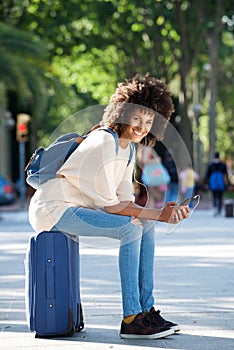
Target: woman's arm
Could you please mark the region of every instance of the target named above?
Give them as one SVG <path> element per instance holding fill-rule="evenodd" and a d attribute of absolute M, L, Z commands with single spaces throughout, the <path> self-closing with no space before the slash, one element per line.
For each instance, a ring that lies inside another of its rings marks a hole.
<path fill-rule="evenodd" d="M 145 208 L 131 202 L 120 202 L 119 204 L 112 206 L 105 207 L 105 210 L 109 213 L 127 216 L 132 216 L 136 217 L 140 219 L 153 220 L 170 223 L 177 223 L 187 217 L 190 210 L 188 206 L 178 206 L 174 204 L 176 203 L 171 202 L 167 203 L 165 207 L 161 209 Z"/>

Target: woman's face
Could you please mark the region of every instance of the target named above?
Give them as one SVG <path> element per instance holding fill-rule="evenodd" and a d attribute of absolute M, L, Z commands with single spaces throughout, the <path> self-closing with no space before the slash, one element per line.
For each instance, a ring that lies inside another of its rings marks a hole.
<path fill-rule="evenodd" d="M 131 113 L 129 120 L 129 123 L 120 137 L 121 138 L 127 139 L 129 142 L 133 142 L 138 143 L 148 134 L 152 126 L 154 119 L 154 113 L 142 108 L 143 109 L 137 109 Z"/>

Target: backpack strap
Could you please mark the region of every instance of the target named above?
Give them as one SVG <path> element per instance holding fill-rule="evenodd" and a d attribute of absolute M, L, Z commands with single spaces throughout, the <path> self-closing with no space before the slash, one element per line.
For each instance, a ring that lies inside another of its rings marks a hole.
<path fill-rule="evenodd" d="M 116 132 L 112 129 L 108 127 L 105 126 L 98 129 L 99 130 L 103 130 L 107 132 L 108 132 L 113 135 L 115 141 L 116 147 L 116 154 L 118 154 L 119 145 L 118 140 L 118 136 Z"/>
<path fill-rule="evenodd" d="M 102 127 L 100 127 L 99 130 L 103 130 L 108 132 L 113 135 L 114 139 L 115 139 L 116 147 L 116 154 L 118 154 L 119 144 L 118 140 L 118 136 L 116 132 L 112 129 L 106 126 Z M 128 161 L 127 166 L 130 164 L 134 153 L 135 147 L 133 142 L 131 142 L 130 147 L 130 152 Z"/>
<path fill-rule="evenodd" d="M 135 146 L 133 142 L 131 142 L 130 147 L 130 153 L 128 162 L 127 166 L 128 165 L 131 163 L 133 155 L 135 150 Z"/>

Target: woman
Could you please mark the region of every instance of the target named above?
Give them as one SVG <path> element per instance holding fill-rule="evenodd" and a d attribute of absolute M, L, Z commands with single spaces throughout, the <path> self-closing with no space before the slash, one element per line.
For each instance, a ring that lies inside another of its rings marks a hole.
<path fill-rule="evenodd" d="M 119 260 L 119 266 L 122 290 L 123 316 L 120 333 L 121 338 L 131 338 L 154 339 L 167 336 L 180 329 L 178 325 L 164 320 L 154 308 L 153 287 L 154 241 L 155 222 L 158 221 L 176 224 L 187 217 L 189 210 L 187 206 L 179 207 L 169 203 L 163 209 L 145 208 L 134 204 L 132 180 L 134 164 L 133 159 L 128 166 L 128 162 L 132 143 L 150 145 L 154 144 L 156 139 L 162 139 L 166 125 L 174 109 L 168 87 L 162 82 L 147 75 L 142 78 L 137 76 L 123 83 L 119 84 L 111 99 L 110 104 L 105 110 L 100 124 L 110 128 L 116 132 L 118 137 L 118 151 L 116 155 L 116 145 L 114 136 L 102 129 L 93 130 L 82 144 L 75 150 L 58 172 L 56 179 L 52 179 L 41 185 L 32 198 L 29 210 L 29 216 L 32 227 L 37 231 L 47 230 L 51 231 L 58 230 L 70 235 L 83 236 L 100 236 L 113 238 L 120 241 Z"/>

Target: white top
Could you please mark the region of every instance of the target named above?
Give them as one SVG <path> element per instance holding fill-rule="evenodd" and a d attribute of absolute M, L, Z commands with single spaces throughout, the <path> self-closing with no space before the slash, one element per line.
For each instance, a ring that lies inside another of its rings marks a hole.
<path fill-rule="evenodd" d="M 65 177 L 52 179 L 41 185 L 32 197 L 29 208 L 29 221 L 35 231 L 40 232 L 44 230 L 49 230 L 57 223 L 60 218 L 69 207 L 83 207 L 97 209 L 118 204 L 122 201 L 134 201 L 132 179 L 133 170 L 135 159 L 134 153 L 131 163 L 127 166 L 130 153 L 130 144 L 125 150 L 119 146 L 118 153 L 116 155 L 116 144 L 113 135 L 103 130 L 96 130 L 87 137 L 72 154 L 59 170 L 57 173 Z"/>

